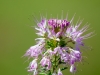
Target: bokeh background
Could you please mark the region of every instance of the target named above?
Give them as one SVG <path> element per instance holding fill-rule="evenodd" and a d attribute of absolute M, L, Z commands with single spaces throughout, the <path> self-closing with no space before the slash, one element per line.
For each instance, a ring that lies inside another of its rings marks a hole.
<path fill-rule="evenodd" d="M 100 35 L 100 0 L 0 0 L 0 75 L 28 75 L 26 68 L 28 66 L 29 62 L 24 62 L 28 59 L 26 58 L 21 58 L 24 54 L 27 49 L 31 46 L 35 44 L 35 43 L 34 39 L 38 36 L 35 33 L 35 32 L 34 28 L 31 27 L 36 25 L 37 24 L 33 21 L 34 19 L 33 15 L 35 15 L 39 21 L 40 17 L 40 12 L 45 17 L 47 12 L 47 18 L 50 18 L 51 15 L 51 13 L 53 18 L 56 18 L 57 14 L 58 14 L 59 19 L 63 10 L 64 19 L 65 18 L 68 11 L 69 19 L 70 20 L 76 12 L 74 23 L 78 20 L 79 17 L 84 20 L 82 25 L 83 25 L 87 22 L 89 23 L 91 28 L 90 32 L 95 30 L 95 36 L 85 41 L 85 42 L 87 45 L 92 47 L 92 50 L 85 50 L 81 52 L 83 52 L 83 56 L 86 56 L 85 60 L 83 63 L 85 64 L 79 64 L 77 70 L 78 68 L 76 75 L 100 75 Z M 69 72 L 69 68 L 68 70 L 64 71 L 64 75 L 73 75 Z"/>

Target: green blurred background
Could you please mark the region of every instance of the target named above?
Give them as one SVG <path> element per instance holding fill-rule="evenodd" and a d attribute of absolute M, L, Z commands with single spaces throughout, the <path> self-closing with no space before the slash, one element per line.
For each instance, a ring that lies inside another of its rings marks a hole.
<path fill-rule="evenodd" d="M 86 22 L 90 23 L 90 27 L 94 29 L 90 30 L 90 31 L 94 31 L 95 30 L 96 35 L 93 37 L 85 41 L 88 44 L 86 45 L 92 46 L 92 50 L 88 50 L 82 51 L 84 56 L 87 56 L 87 58 L 85 58 L 86 62 L 82 62 L 85 64 L 79 64 L 78 67 L 78 73 L 77 71 L 76 75 L 99 75 L 100 73 L 100 54 L 99 45 L 100 39 L 99 41 L 100 35 L 99 31 L 100 29 L 100 1 L 98 0 L 0 0 L 0 75 L 28 75 L 28 73 L 26 69 L 24 69 L 28 66 L 29 62 L 23 63 L 28 59 L 21 58 L 24 54 L 27 49 L 31 46 L 35 44 L 35 42 L 34 40 L 37 36 L 34 31 L 34 28 L 30 27 L 36 25 L 33 20 L 34 20 L 33 15 L 32 17 L 33 13 L 39 20 L 40 16 L 40 12 L 45 17 L 47 12 L 47 18 L 51 18 L 50 17 L 52 13 L 52 17 L 56 18 L 56 17 L 58 13 L 59 19 L 60 17 L 63 9 L 64 14 L 63 12 L 64 17 L 64 19 L 68 11 L 69 17 L 69 21 L 76 12 L 76 15 L 74 21 L 76 22 L 80 16 L 82 20 L 84 17 L 83 26 Z M 69 69 L 65 71 L 64 70 L 64 75 L 71 75 L 73 74 L 69 73 Z M 89 64 L 87 63 L 88 61 L 89 63 Z"/>

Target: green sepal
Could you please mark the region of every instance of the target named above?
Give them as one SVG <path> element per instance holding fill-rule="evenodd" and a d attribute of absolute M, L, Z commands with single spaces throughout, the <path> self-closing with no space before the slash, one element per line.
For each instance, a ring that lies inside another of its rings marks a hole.
<path fill-rule="evenodd" d="M 44 66 L 42 69 L 41 67 L 41 72 L 45 72 L 46 70 L 46 68 Z"/>
<path fill-rule="evenodd" d="M 49 70 L 46 72 L 40 72 L 39 75 L 52 75 L 51 71 Z"/>
<path fill-rule="evenodd" d="M 53 40 L 48 41 L 46 42 L 47 44 L 47 48 L 51 48 L 54 47 Z"/>
<path fill-rule="evenodd" d="M 48 74 L 48 75 L 52 75 L 51 71 L 49 69 Z"/>
<path fill-rule="evenodd" d="M 68 67 L 64 67 L 60 70 L 62 71 L 66 69 L 68 69 Z"/>
<path fill-rule="evenodd" d="M 67 43 L 63 40 L 59 40 L 61 41 L 59 43 L 60 47 L 62 47 L 66 46 Z"/>
<path fill-rule="evenodd" d="M 42 72 L 38 74 L 41 75 L 49 75 L 47 74 L 43 72 Z"/>

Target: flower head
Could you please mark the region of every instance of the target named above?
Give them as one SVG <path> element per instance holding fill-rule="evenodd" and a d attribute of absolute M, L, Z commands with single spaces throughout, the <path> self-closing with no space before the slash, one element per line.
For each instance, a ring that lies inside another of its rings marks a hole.
<path fill-rule="evenodd" d="M 80 46 L 84 47 L 85 45 L 83 41 L 85 39 L 89 38 L 91 36 L 92 32 L 88 34 L 84 35 L 82 35 L 83 33 L 87 31 L 89 26 L 87 25 L 86 25 L 81 29 L 79 29 L 80 26 L 82 22 L 81 21 L 75 25 L 72 24 L 73 17 L 72 20 L 68 21 L 67 19 L 57 19 L 53 18 L 49 19 L 43 18 L 38 24 L 37 22 L 37 27 L 34 28 L 39 32 L 35 33 L 40 36 L 40 38 L 36 38 L 37 44 L 33 46 L 30 47 L 26 52 L 24 56 L 28 56 L 29 58 L 33 58 L 33 60 L 30 64 L 28 68 L 29 73 L 30 72 L 32 72 L 35 74 L 33 75 L 41 74 L 46 75 L 44 74 L 53 75 L 63 75 L 62 72 L 63 70 L 67 69 L 68 66 L 70 66 L 70 71 L 71 73 L 75 73 L 76 71 L 75 63 L 77 62 L 81 62 L 82 58 L 80 47 Z M 63 64 L 62 68 L 59 66 Z M 58 69 L 58 73 L 57 71 Z"/>

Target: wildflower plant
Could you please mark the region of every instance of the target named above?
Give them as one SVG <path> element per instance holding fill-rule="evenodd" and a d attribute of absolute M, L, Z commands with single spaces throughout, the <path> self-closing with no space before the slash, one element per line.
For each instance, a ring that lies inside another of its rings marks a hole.
<path fill-rule="evenodd" d="M 27 71 L 33 73 L 33 75 L 63 75 L 62 71 L 68 68 L 69 66 L 70 70 L 68 70 L 72 73 L 75 73 L 77 69 L 76 68 L 76 62 L 81 62 L 83 57 L 80 49 L 81 45 L 83 47 L 86 45 L 83 42 L 83 40 L 89 38 L 93 32 L 91 32 L 85 35 L 81 35 L 88 30 L 89 25 L 87 25 L 83 26 L 80 30 L 79 28 L 82 22 L 80 19 L 74 26 L 73 22 L 74 16 L 69 22 L 68 18 L 64 19 L 58 19 L 50 18 L 52 19 L 43 18 L 43 16 L 40 22 L 37 22 L 37 27 L 34 28 L 39 32 L 35 33 L 41 38 L 36 38 L 36 45 L 30 47 L 26 52 L 24 56 L 27 56 L 28 58 L 32 58 L 32 60 L 29 65 L 27 69 L 29 70 Z"/>

